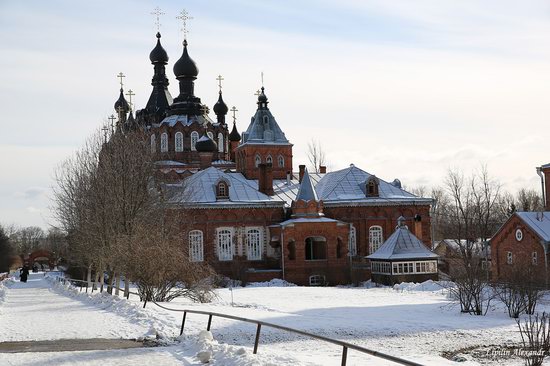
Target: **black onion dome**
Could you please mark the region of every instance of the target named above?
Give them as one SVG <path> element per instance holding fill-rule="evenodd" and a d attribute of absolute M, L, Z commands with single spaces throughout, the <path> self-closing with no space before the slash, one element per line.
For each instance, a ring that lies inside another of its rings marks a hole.
<path fill-rule="evenodd" d="M 266 103 L 267 101 L 267 97 L 264 92 L 264 87 L 262 87 L 261 90 L 261 92 L 259 96 L 258 97 L 258 102 L 261 103 Z"/>
<path fill-rule="evenodd" d="M 214 113 L 217 115 L 226 115 L 228 111 L 229 110 L 227 106 L 224 102 L 223 100 L 221 91 L 220 90 L 218 100 L 215 104 L 213 108 Z"/>
<path fill-rule="evenodd" d="M 198 140 L 195 146 L 197 152 L 213 152 L 217 151 L 217 144 L 206 134 L 205 134 Z"/>
<path fill-rule="evenodd" d="M 236 125 L 234 122 L 233 127 L 231 132 L 229 135 L 229 140 L 232 141 L 237 142 L 241 140 L 241 136 L 238 132 L 236 126 Z"/>
<path fill-rule="evenodd" d="M 114 109 L 118 112 L 120 107 L 124 112 L 128 112 L 130 108 L 128 103 L 124 97 L 123 91 L 122 87 L 120 90 L 120 94 L 118 99 L 115 103 L 114 105 Z"/>
<path fill-rule="evenodd" d="M 174 64 L 173 70 L 176 78 L 183 77 L 197 77 L 199 71 L 194 61 L 190 57 L 187 50 L 187 42 L 185 39 L 183 43 L 184 47 L 183 53 L 179 60 Z"/>
<path fill-rule="evenodd" d="M 157 39 L 157 43 L 154 49 L 151 51 L 150 56 L 150 60 L 153 64 L 158 63 L 162 63 L 166 64 L 169 60 L 168 55 L 164 48 L 162 46 L 160 42 L 161 35 L 158 31 L 156 35 Z"/>

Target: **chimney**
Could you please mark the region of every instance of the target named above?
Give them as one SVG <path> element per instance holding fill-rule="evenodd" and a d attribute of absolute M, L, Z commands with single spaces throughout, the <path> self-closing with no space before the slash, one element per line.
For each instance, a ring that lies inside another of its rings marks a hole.
<path fill-rule="evenodd" d="M 324 174 L 326 174 L 326 166 L 320 165 L 319 168 L 319 173 Z"/>
<path fill-rule="evenodd" d="M 259 174 L 258 185 L 259 191 L 265 194 L 270 196 L 274 194 L 273 187 L 273 175 L 272 164 L 261 163 L 258 167 L 259 169 Z"/>
<path fill-rule="evenodd" d="M 414 217 L 414 233 L 417 238 L 422 241 L 423 240 L 422 231 L 422 219 L 420 215 L 418 214 L 417 213 Z"/>
<path fill-rule="evenodd" d="M 287 171 L 286 176 L 287 181 L 286 182 L 289 187 L 291 185 L 291 181 L 292 175 L 291 171 Z"/>
<path fill-rule="evenodd" d="M 299 183 L 301 183 L 305 172 L 305 165 L 299 165 Z"/>
<path fill-rule="evenodd" d="M 204 170 L 205 169 L 211 166 L 214 152 L 199 152 L 200 162 L 200 168 Z"/>
<path fill-rule="evenodd" d="M 550 199 L 549 195 L 550 191 L 550 164 L 546 164 L 537 169 L 537 172 L 541 178 L 541 182 L 543 191 L 542 194 L 543 194 L 544 210 L 546 211 L 550 211 Z"/>

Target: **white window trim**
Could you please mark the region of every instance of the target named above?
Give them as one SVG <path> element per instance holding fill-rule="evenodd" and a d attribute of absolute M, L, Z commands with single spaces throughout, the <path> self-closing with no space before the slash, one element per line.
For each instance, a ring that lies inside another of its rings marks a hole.
<path fill-rule="evenodd" d="M 209 132 L 208 130 L 207 135 L 210 139 L 214 141 L 214 136 L 212 132 L 210 130 Z"/>
<path fill-rule="evenodd" d="M 374 225 L 369 227 L 369 254 L 374 254 L 383 243 L 384 239 L 383 228 L 379 225 Z M 379 231 L 380 235 L 374 235 L 374 233 L 378 233 Z"/>
<path fill-rule="evenodd" d="M 284 167 L 285 165 L 285 160 L 283 156 L 281 155 L 279 155 L 278 158 L 278 166 L 280 167 Z"/>
<path fill-rule="evenodd" d="M 189 245 L 189 258 L 191 262 L 200 262 L 204 261 L 204 236 L 202 230 L 191 230 L 188 235 Z"/>
<path fill-rule="evenodd" d="M 157 135 L 153 134 L 152 133 L 150 141 L 151 147 L 151 152 L 154 153 L 156 152 L 156 136 Z"/>
<path fill-rule="evenodd" d="M 509 251 L 507 253 L 507 261 L 506 259 L 507 264 L 513 264 L 513 253 Z"/>
<path fill-rule="evenodd" d="M 430 274 L 437 273 L 437 260 L 430 260 L 428 261 L 415 261 L 391 262 L 391 275 L 412 274 Z M 373 273 L 390 274 L 386 272 L 375 272 L 372 266 L 375 262 L 371 263 L 371 272 Z M 385 263 L 390 263 L 389 261 Z M 421 268 L 424 267 L 424 269 Z"/>
<path fill-rule="evenodd" d="M 234 228 L 230 227 L 219 227 L 216 231 L 216 238 L 217 256 L 220 261 L 229 261 L 233 260 L 233 256 L 235 255 L 235 245 L 234 240 L 235 236 L 235 232 Z M 221 244 L 220 239 L 220 235 L 222 231 L 229 231 L 230 238 L 229 247 L 229 251 L 225 250 L 222 252 Z"/>
<path fill-rule="evenodd" d="M 175 151 L 178 152 L 182 152 L 183 150 L 183 133 L 181 132 L 176 132 L 174 139 Z"/>
<path fill-rule="evenodd" d="M 355 228 L 352 224 L 350 228 L 349 241 L 348 246 L 349 256 L 356 256 L 357 254 L 357 247 L 356 234 L 356 230 Z"/>
<path fill-rule="evenodd" d="M 325 284 L 326 283 L 326 279 L 324 275 L 312 275 L 310 276 L 309 277 L 309 285 L 312 286 L 321 286 Z"/>
<path fill-rule="evenodd" d="M 535 252 L 532 252 L 532 263 L 533 265 L 537 265 L 538 263 L 538 254 L 535 250 Z"/>
<path fill-rule="evenodd" d="M 218 151 L 221 153 L 225 152 L 224 151 L 224 137 L 222 133 L 218 133 Z"/>
<path fill-rule="evenodd" d="M 263 245 L 264 239 L 263 241 L 264 235 L 262 227 L 247 227 L 245 231 L 245 243 L 247 259 L 250 260 L 262 260 L 264 246 Z M 253 231 L 258 231 L 258 241 L 256 251 L 251 250 L 249 239 L 249 233 Z"/>
<path fill-rule="evenodd" d="M 273 164 L 273 160 L 271 155 L 268 155 L 266 158 L 266 163 L 268 164 L 272 163 L 270 164 Z"/>
<path fill-rule="evenodd" d="M 256 154 L 255 159 L 255 166 L 256 168 L 260 165 L 258 164 L 261 164 L 261 158 L 259 154 Z"/>
<path fill-rule="evenodd" d="M 191 149 L 192 151 L 196 151 L 196 143 L 197 143 L 199 139 L 199 135 L 197 131 L 192 131 L 190 135 L 191 145 Z"/>
<path fill-rule="evenodd" d="M 168 152 L 168 134 L 165 132 L 164 131 L 161 135 L 161 152 Z"/>

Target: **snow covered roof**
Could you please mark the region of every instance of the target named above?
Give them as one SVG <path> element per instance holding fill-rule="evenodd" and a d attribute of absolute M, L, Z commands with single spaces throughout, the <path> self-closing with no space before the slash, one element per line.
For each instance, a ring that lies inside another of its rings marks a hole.
<path fill-rule="evenodd" d="M 281 226 L 285 226 L 297 223 L 304 223 L 323 222 L 325 223 L 330 222 L 338 222 L 342 223 L 342 221 L 324 217 L 317 217 L 315 218 L 300 218 L 290 219 L 280 223 Z"/>
<path fill-rule="evenodd" d="M 315 189 L 309 175 L 309 174 L 306 168 L 297 196 L 296 197 L 296 201 L 302 200 L 307 202 L 312 201 L 318 201 L 318 197 Z"/>
<path fill-rule="evenodd" d="M 258 109 L 252 118 L 249 126 L 246 131 L 242 135 L 242 144 L 251 143 L 283 144 L 287 145 L 290 143 L 276 121 L 274 117 L 268 109 Z"/>
<path fill-rule="evenodd" d="M 415 236 L 411 233 L 406 225 L 402 224 L 402 219 L 404 222 L 404 218 L 400 217 L 399 221 L 400 223 L 396 228 L 396 230 L 379 248 L 376 252 L 366 257 L 367 259 L 384 260 L 399 260 L 422 259 L 433 259 L 438 258 L 438 255 L 432 252 Z"/>
<path fill-rule="evenodd" d="M 228 205 L 243 204 L 268 204 L 278 206 L 283 206 L 284 202 L 259 192 L 257 182 L 253 180 L 247 180 L 241 173 L 226 173 L 221 170 L 214 167 L 210 167 L 194 174 L 186 179 L 181 183 L 177 184 L 165 185 L 171 195 L 169 200 L 173 203 L 200 204 Z M 216 186 L 221 181 L 226 182 L 229 187 L 229 195 L 228 199 L 218 200 L 216 196 Z"/>
<path fill-rule="evenodd" d="M 170 160 L 162 160 L 158 161 L 155 161 L 154 165 L 163 165 L 180 166 L 185 166 L 188 164 L 184 164 L 186 163 Z"/>
<path fill-rule="evenodd" d="M 216 125 L 207 115 L 193 115 L 189 116 L 185 114 L 177 114 L 175 115 L 170 115 L 165 118 L 160 122 L 159 126 L 166 124 L 170 127 L 174 126 L 178 123 L 180 123 L 184 126 L 189 126 L 194 123 L 198 123 L 201 127 L 208 123 Z"/>
<path fill-rule="evenodd" d="M 516 212 L 515 214 L 530 228 L 542 239 L 547 242 L 550 242 L 550 214 L 549 210 L 544 212 Z"/>

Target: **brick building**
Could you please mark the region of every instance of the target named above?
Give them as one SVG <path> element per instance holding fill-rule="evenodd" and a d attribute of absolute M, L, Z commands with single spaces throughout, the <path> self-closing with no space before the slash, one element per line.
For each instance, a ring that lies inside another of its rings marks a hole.
<path fill-rule="evenodd" d="M 425 246 L 430 247 L 430 199 L 417 197 L 401 188 L 401 183 L 397 179 L 389 183 L 352 165 L 342 170 L 327 173 L 325 167 L 320 167 L 319 173 L 308 173 L 303 164 L 294 170 L 292 145 L 268 106 L 269 102 L 263 86 L 258 94 L 256 111 L 245 131 L 239 135 L 234 115 L 231 133 L 226 120 L 228 109 L 221 92 L 213 108 L 216 119 L 209 118 L 209 110 L 194 93 L 194 83 L 198 75 L 198 68 L 189 55 L 188 44 L 184 39 L 182 56 L 174 64 L 174 73 L 179 84 L 179 95 L 172 100 L 165 71 L 169 56 L 160 43 L 161 36 L 158 32 L 156 45 L 149 56 L 154 67 L 153 90 L 145 108 L 136 112 L 135 119 L 122 90 L 115 105 L 118 115 L 117 132 L 138 128 L 145 129 L 150 137 L 151 152 L 158 155 L 158 170 L 170 183 L 166 185 L 172 211 L 190 218 L 182 229 L 182 245 L 188 249 L 191 261 L 208 261 L 219 273 L 252 281 L 282 278 L 295 283 L 312 285 L 348 283 L 353 280 L 370 278 L 370 265 L 365 256 L 374 253 L 392 232 L 401 216 Z"/>
<path fill-rule="evenodd" d="M 550 199 L 548 195 L 550 191 L 550 163 L 537 168 L 537 172 L 541 178 L 541 183 L 544 188 L 545 206 L 545 212 L 515 212 L 490 240 L 491 246 L 491 256 L 492 280 L 497 281 L 504 281 L 516 270 L 532 270 L 543 283 L 548 284 L 550 232 Z"/>

